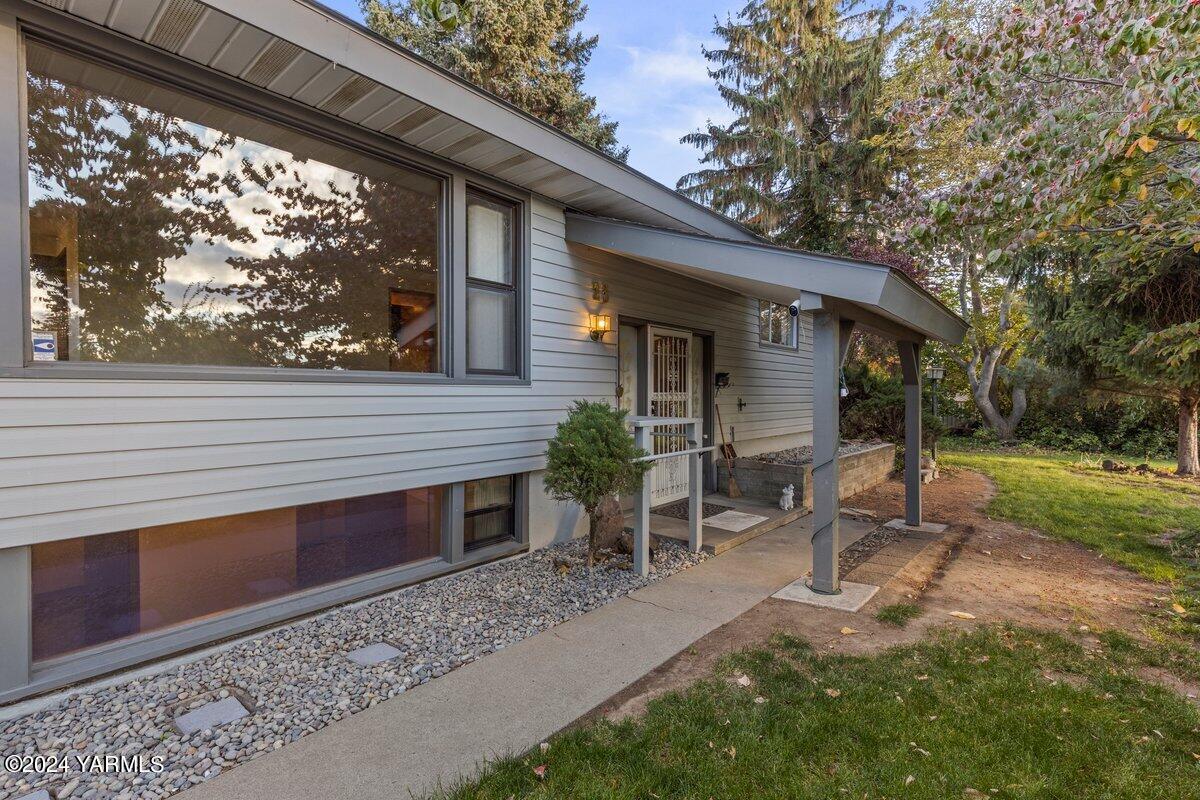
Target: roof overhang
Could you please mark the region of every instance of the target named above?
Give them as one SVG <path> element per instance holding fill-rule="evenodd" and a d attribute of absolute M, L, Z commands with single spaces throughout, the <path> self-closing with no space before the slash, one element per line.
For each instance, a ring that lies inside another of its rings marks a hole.
<path fill-rule="evenodd" d="M 969 327 L 967 323 L 901 272 L 885 265 L 747 242 L 734 241 L 640 225 L 628 222 L 568 213 L 565 238 L 571 242 L 654 265 L 749 296 L 789 304 L 800 299 L 805 310 L 829 309 L 891 339 L 915 341 L 932 339 L 952 344 L 961 342 Z"/>
<path fill-rule="evenodd" d="M 130 42 L 142 44 L 398 141 L 451 162 L 529 190 L 571 208 L 671 228 L 753 242 L 757 238 L 739 224 L 687 198 L 621 162 L 595 150 L 334 11 L 309 0 L 0 0 L 0 9 L 8 9 L 28 23 L 51 29 L 70 23 L 110 30 Z"/>

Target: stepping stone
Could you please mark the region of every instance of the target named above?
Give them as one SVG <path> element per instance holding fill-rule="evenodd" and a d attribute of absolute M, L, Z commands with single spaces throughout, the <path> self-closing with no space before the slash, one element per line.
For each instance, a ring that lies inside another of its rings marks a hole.
<path fill-rule="evenodd" d="M 708 518 L 703 521 L 704 527 L 711 527 L 732 532 L 741 532 L 767 520 L 768 517 L 730 510 Z"/>
<path fill-rule="evenodd" d="M 396 658 L 402 654 L 400 650 L 386 643 L 373 643 L 346 653 L 348 659 L 362 666 L 370 666 Z"/>
<path fill-rule="evenodd" d="M 774 598 L 816 606 L 854 612 L 859 611 L 879 590 L 878 586 L 843 581 L 840 583 L 841 593 L 836 595 L 823 594 L 814 592 L 807 586 L 806 579 L 801 578 L 773 594 Z"/>
<path fill-rule="evenodd" d="M 945 524 L 930 522 L 925 522 L 918 526 L 909 525 L 902 519 L 892 519 L 883 526 L 893 529 L 924 532 L 938 534 L 944 533 L 948 526 Z"/>
<path fill-rule="evenodd" d="M 198 731 L 217 728 L 245 717 L 250 713 L 237 698 L 231 696 L 214 702 L 207 703 L 175 718 L 175 725 L 183 735 L 189 735 Z"/>

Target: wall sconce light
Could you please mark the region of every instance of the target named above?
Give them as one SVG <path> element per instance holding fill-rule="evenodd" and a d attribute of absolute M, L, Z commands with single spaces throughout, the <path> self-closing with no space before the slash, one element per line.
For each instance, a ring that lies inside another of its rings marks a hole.
<path fill-rule="evenodd" d="M 611 316 L 606 314 L 589 314 L 589 321 L 590 337 L 592 341 L 602 341 L 605 334 L 612 330 L 612 325 Z"/>

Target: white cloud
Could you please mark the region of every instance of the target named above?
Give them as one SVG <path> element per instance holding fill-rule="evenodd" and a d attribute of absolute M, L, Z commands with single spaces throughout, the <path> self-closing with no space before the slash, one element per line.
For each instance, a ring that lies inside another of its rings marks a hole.
<path fill-rule="evenodd" d="M 616 49 L 622 56 L 616 69 L 589 82 L 589 89 L 597 96 L 600 110 L 620 123 L 618 137 L 631 148 L 629 164 L 672 187 L 679 177 L 697 168 L 700 152 L 693 147 L 679 142 L 681 137 L 704 126 L 709 122 L 726 123 L 733 117 L 708 74 L 709 65 L 701 51 L 703 39 L 681 33 L 658 49 L 646 46 L 624 46 Z"/>

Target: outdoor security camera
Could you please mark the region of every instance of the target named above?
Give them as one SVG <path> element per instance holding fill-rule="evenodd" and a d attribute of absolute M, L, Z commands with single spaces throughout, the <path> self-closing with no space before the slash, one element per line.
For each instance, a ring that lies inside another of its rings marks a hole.
<path fill-rule="evenodd" d="M 789 307 L 789 312 L 792 317 L 798 317 L 800 313 L 801 309 L 801 301 L 798 299 L 792 302 Z"/>

